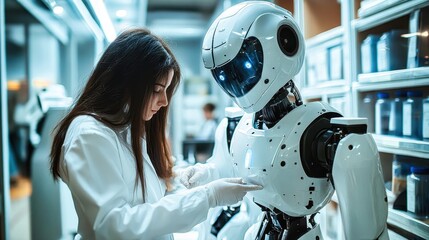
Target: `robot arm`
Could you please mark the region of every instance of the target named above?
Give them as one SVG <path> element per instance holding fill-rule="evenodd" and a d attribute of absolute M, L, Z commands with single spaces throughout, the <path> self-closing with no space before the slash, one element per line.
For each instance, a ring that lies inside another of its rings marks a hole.
<path fill-rule="evenodd" d="M 387 199 L 377 147 L 371 135 L 367 133 L 360 133 L 350 133 L 340 140 L 336 150 L 332 168 L 332 178 L 338 198 L 346 240 L 358 237 L 362 239 L 388 239 L 386 226 L 387 212 Z M 344 118 L 333 118 L 330 123 L 341 129 L 353 128 L 362 124 L 362 119 L 358 120 L 352 120 Z"/>

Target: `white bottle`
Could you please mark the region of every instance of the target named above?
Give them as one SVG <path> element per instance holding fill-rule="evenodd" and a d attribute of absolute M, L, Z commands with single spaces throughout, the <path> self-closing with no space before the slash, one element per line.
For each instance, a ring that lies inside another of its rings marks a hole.
<path fill-rule="evenodd" d="M 377 134 L 388 135 L 389 131 L 389 121 L 391 104 L 390 103 L 389 94 L 384 92 L 380 92 L 378 93 L 377 94 L 377 100 L 375 106 L 375 133 Z"/>

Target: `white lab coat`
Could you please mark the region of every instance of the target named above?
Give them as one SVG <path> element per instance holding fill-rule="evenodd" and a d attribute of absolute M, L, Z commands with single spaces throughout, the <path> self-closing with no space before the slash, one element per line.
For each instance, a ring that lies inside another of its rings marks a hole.
<path fill-rule="evenodd" d="M 213 140 L 215 139 L 215 135 L 218 124 L 216 120 L 214 119 L 209 119 L 204 122 L 196 136 L 197 139 L 209 140 Z"/>
<path fill-rule="evenodd" d="M 143 143 L 144 173 L 146 184 L 146 202 L 143 202 L 141 194 L 141 186 L 135 187 L 135 179 L 136 173 L 133 155 L 122 139 L 130 144 L 130 130 L 126 129 L 118 134 L 100 122 L 89 116 L 78 116 L 72 123 L 69 128 L 63 145 L 60 170 L 61 177 L 71 190 L 76 211 L 79 219 L 77 239 L 173 239 L 172 233 L 189 231 L 192 227 L 206 219 L 209 208 L 207 191 L 202 187 L 166 196 L 166 186 L 164 181 L 158 177 L 147 153 L 145 140 Z"/>

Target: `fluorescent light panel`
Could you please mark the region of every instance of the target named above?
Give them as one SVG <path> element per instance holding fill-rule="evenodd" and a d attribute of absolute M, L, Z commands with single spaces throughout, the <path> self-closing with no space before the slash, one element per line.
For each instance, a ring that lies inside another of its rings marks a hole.
<path fill-rule="evenodd" d="M 94 20 L 86 7 L 82 1 L 83 0 L 73 0 L 74 5 L 85 22 L 88 26 L 93 32 L 96 38 L 100 41 L 104 40 L 103 39 L 103 33 L 102 31 Z"/>
<path fill-rule="evenodd" d="M 112 22 L 110 18 L 104 2 L 100 0 L 89 0 L 89 2 L 98 19 L 101 26 L 101 28 L 108 42 L 112 42 L 117 36 L 117 34 L 115 30 Z"/>
<path fill-rule="evenodd" d="M 121 19 L 127 16 L 127 11 L 123 9 L 119 9 L 121 10 L 117 10 L 116 13 L 116 17 L 120 18 Z"/>
<path fill-rule="evenodd" d="M 427 31 L 423 31 L 425 32 L 416 32 L 412 33 L 402 34 L 401 37 L 405 38 L 409 38 L 414 36 L 418 36 L 427 37 L 429 36 L 429 32 Z"/>
<path fill-rule="evenodd" d="M 61 16 L 64 12 L 64 8 L 61 6 L 57 5 L 53 7 L 52 11 L 53 11 L 55 15 L 57 15 Z"/>

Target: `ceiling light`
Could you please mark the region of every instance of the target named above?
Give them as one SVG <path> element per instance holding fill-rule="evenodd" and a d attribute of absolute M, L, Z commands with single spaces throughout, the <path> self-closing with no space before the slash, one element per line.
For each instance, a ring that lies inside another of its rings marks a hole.
<path fill-rule="evenodd" d="M 428 37 L 429 36 L 429 32 L 427 31 L 423 31 L 425 32 L 416 32 L 404 34 L 401 35 L 401 37 L 406 38 L 410 38 L 416 36 Z"/>
<path fill-rule="evenodd" d="M 127 16 L 127 11 L 123 9 L 119 9 L 121 10 L 117 10 L 116 13 L 116 17 L 121 19 Z"/>
<path fill-rule="evenodd" d="M 64 12 L 64 8 L 61 6 L 58 5 L 54 6 L 52 10 L 55 15 L 61 16 Z"/>

